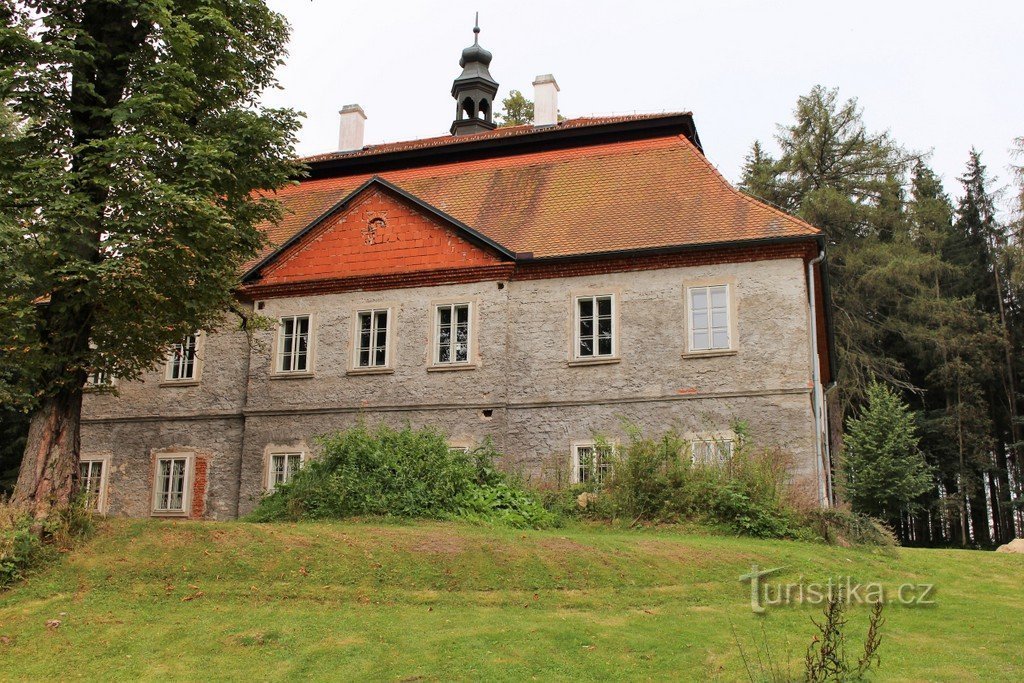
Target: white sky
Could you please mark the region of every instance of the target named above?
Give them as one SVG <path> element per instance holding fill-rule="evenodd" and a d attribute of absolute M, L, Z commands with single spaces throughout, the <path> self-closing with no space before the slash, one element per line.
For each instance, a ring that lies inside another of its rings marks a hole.
<path fill-rule="evenodd" d="M 564 116 L 691 110 L 708 158 L 733 182 L 738 179 L 743 159 L 753 139 L 771 140 L 777 123 L 789 122 L 797 98 L 817 83 L 839 87 L 842 97 L 857 96 L 872 130 L 887 129 L 909 149 L 932 152 L 932 164 L 954 196 L 970 146 L 979 147 L 991 173 L 1007 183 L 1012 139 L 1024 135 L 1024 4 L 1021 0 L 960 2 L 914 0 L 806 1 L 795 2 L 743 1 L 663 2 L 592 0 L 586 2 L 462 0 L 427 1 L 270 0 L 270 5 L 287 16 L 293 28 L 289 60 L 279 73 L 283 90 L 267 94 L 265 102 L 306 112 L 298 150 L 303 155 L 336 149 L 339 110 L 343 104 L 360 103 L 367 114 L 366 143 L 394 141 L 447 134 L 455 109 L 450 93 L 461 50 L 472 42 L 473 13 L 481 12 L 481 44 L 494 54 L 490 72 L 500 84 L 499 100 L 516 88 L 532 99 L 532 81 L 537 74 L 553 73 L 561 88 L 559 106 Z"/>

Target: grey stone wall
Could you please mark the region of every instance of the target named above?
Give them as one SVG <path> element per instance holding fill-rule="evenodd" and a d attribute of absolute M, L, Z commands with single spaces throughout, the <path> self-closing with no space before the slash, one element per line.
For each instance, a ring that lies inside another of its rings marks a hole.
<path fill-rule="evenodd" d="M 192 387 L 161 386 L 157 370 L 141 382 L 121 384 L 119 396 L 87 396 L 82 450 L 111 450 L 110 513 L 137 516 L 148 514 L 152 450 L 174 445 L 212 452 L 207 516 L 219 518 L 249 511 L 264 488 L 268 447 L 315 451 L 314 436 L 362 421 L 439 426 L 458 443 L 477 443 L 490 436 L 512 465 L 530 476 L 548 476 L 568 466 L 572 443 L 598 434 L 624 439 L 623 419 L 655 434 L 673 427 L 686 434 L 724 431 L 740 420 L 747 423 L 755 440 L 787 449 L 799 474 L 813 475 L 814 440 L 810 396 L 810 361 L 804 268 L 800 258 L 546 280 L 478 283 L 374 292 L 354 292 L 265 301 L 264 316 L 312 314 L 315 339 L 310 375 L 282 378 L 272 372 L 273 333 L 260 333 L 252 347 L 241 333 L 224 332 L 206 335 L 201 383 Z M 685 284 L 729 281 L 732 287 L 738 345 L 733 353 L 704 356 L 686 355 Z M 618 306 L 618 361 L 580 366 L 571 362 L 572 295 L 614 291 Z M 473 301 L 476 349 L 474 369 L 451 371 L 430 370 L 433 302 Z M 385 374 L 352 374 L 355 310 L 390 306 L 393 317 L 392 365 Z"/>

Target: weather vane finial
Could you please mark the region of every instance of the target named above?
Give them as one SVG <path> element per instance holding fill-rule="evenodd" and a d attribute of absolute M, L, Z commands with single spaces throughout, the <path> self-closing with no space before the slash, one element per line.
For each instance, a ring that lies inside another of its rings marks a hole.
<path fill-rule="evenodd" d="M 475 25 L 473 30 L 474 34 L 474 44 L 478 44 L 478 37 L 480 32 L 479 23 L 479 12 L 476 12 L 475 17 Z"/>

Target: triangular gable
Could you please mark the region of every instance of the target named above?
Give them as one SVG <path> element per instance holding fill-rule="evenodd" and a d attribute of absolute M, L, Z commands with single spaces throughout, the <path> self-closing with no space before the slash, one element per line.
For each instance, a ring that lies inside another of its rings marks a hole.
<path fill-rule="evenodd" d="M 441 211 L 379 177 L 374 176 L 272 253 L 245 276 L 246 281 L 258 280 L 262 284 L 329 279 L 493 265 L 514 260 L 514 254 Z"/>

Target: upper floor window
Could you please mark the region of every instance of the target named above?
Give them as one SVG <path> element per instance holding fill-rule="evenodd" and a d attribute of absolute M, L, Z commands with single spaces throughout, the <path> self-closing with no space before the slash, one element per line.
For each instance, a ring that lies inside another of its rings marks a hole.
<path fill-rule="evenodd" d="M 727 350 L 732 348 L 730 325 L 729 285 L 688 287 L 689 309 L 689 351 Z"/>
<path fill-rule="evenodd" d="M 295 373 L 308 372 L 310 363 L 310 316 L 306 315 L 284 316 L 279 321 L 275 370 L 280 373 Z"/>
<path fill-rule="evenodd" d="M 94 369 L 87 375 L 86 386 L 91 388 L 108 387 L 113 385 L 113 379 L 110 373 L 101 369 Z"/>
<path fill-rule="evenodd" d="M 281 452 L 279 453 L 271 453 L 269 460 L 268 480 L 268 488 L 273 489 L 282 484 L 290 483 L 294 475 L 301 467 L 304 460 L 304 454 L 301 452 Z"/>
<path fill-rule="evenodd" d="M 705 465 L 724 465 L 732 458 L 735 441 L 731 438 L 702 437 L 695 439 L 691 442 L 692 455 L 694 463 Z"/>
<path fill-rule="evenodd" d="M 390 320 L 389 309 L 377 309 L 357 312 L 357 331 L 355 349 L 355 368 L 385 368 L 389 366 L 390 358 L 389 346 L 390 326 Z"/>
<path fill-rule="evenodd" d="M 575 357 L 580 359 L 612 357 L 616 354 L 614 311 L 614 295 L 578 296 L 575 300 Z"/>
<path fill-rule="evenodd" d="M 584 442 L 573 445 L 572 484 L 592 483 L 599 485 L 603 484 L 611 474 L 614 456 L 614 445 L 609 443 Z"/>
<path fill-rule="evenodd" d="M 435 305 L 434 363 L 438 365 L 470 363 L 471 324 L 469 303 Z"/>
<path fill-rule="evenodd" d="M 189 489 L 191 473 L 191 456 L 186 454 L 172 454 L 156 459 L 153 511 L 157 513 L 186 513 L 189 500 Z"/>
<path fill-rule="evenodd" d="M 198 335 L 187 335 L 181 342 L 172 345 L 171 354 L 167 364 L 166 375 L 166 381 L 187 381 L 197 379 L 198 371 Z"/>

